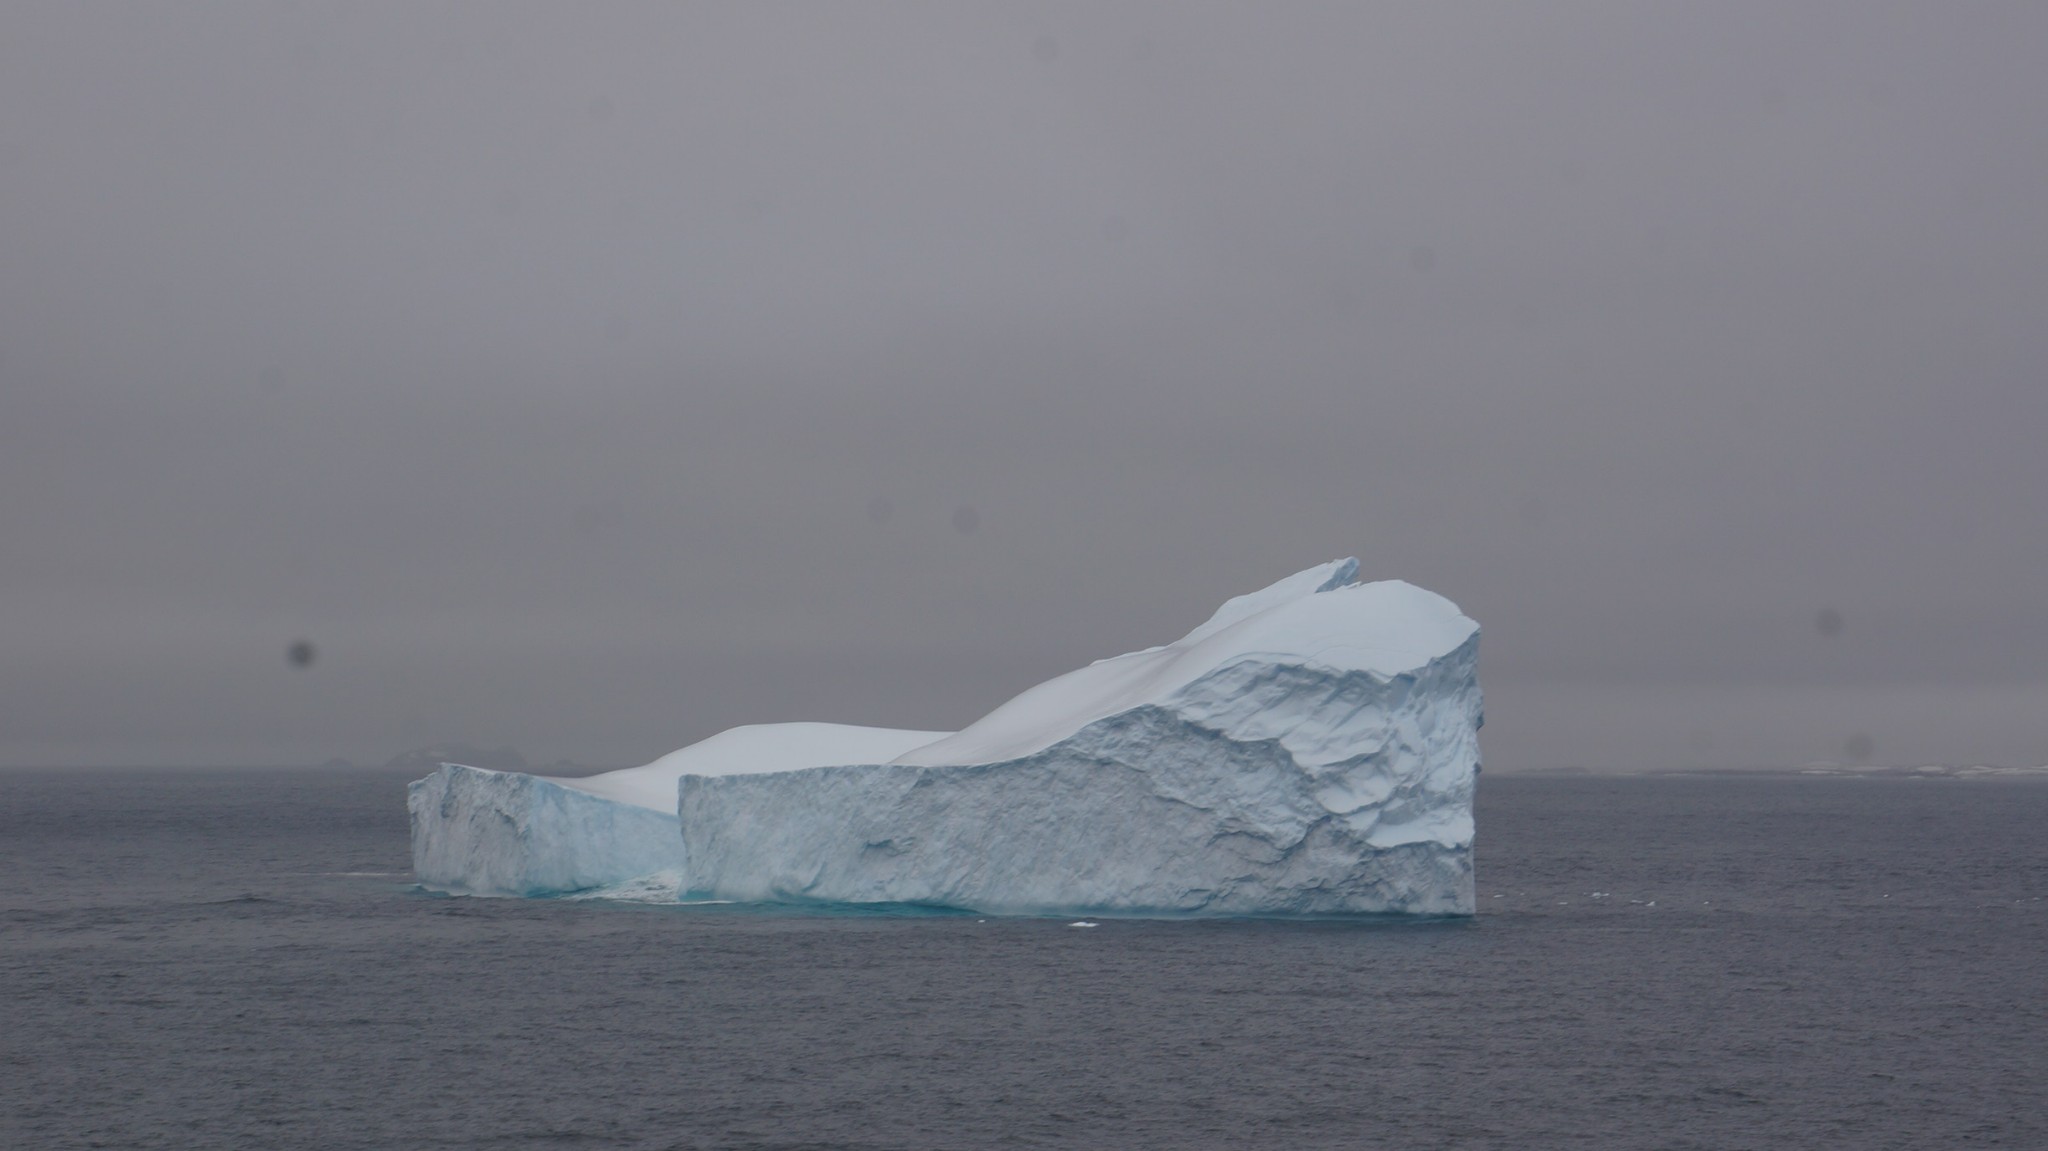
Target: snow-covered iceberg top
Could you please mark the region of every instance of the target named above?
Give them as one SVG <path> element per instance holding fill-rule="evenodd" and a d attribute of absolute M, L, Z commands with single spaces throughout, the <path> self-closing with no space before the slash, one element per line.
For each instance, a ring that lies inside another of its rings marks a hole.
<path fill-rule="evenodd" d="M 641 806 L 674 815 L 678 779 L 683 775 L 715 776 L 779 772 L 858 762 L 880 762 L 952 734 L 945 732 L 907 730 L 812 722 L 738 726 L 670 753 L 646 765 L 587 777 L 539 777 L 561 786 L 609 800 Z"/>
<path fill-rule="evenodd" d="M 1138 707 L 1164 703 L 1208 674 L 1244 660 L 1299 667 L 1337 674 L 1360 672 L 1385 678 L 1412 671 L 1459 647 L 1477 634 L 1478 627 L 1449 600 L 1401 581 L 1357 584 L 1358 560 L 1344 559 L 1311 568 L 1258 591 L 1227 600 L 1204 624 L 1170 644 L 1101 660 L 1031 688 L 956 734 L 930 742 L 895 758 L 894 763 L 927 766 L 998 762 L 1047 748 L 1093 722 Z M 1295 722 L 1305 717 L 1289 711 L 1269 715 L 1270 726 L 1288 729 L 1291 749 L 1319 762 L 1348 753 L 1348 742 L 1316 748 L 1317 737 L 1329 734 Z"/>
<path fill-rule="evenodd" d="M 637 769 L 578 781 L 509 775 L 490 782 L 451 767 L 413 786 L 414 850 L 422 883 L 451 890 L 533 894 L 620 883 L 597 873 L 657 863 L 678 892 L 732 900 L 926 904 L 1006 913 L 1211 914 L 1471 913 L 1471 800 L 1478 759 L 1477 625 L 1442 597 L 1399 581 L 1358 584 L 1356 560 L 1336 560 L 1230 601 L 1178 642 L 1097 662 L 1028 690 L 956 734 L 806 725 L 736 729 Z M 675 797 L 673 843 L 649 830 L 637 863 L 590 841 L 617 834 L 615 808 L 656 816 L 663 789 Z M 572 874 L 554 859 L 567 854 L 603 861 Z"/>

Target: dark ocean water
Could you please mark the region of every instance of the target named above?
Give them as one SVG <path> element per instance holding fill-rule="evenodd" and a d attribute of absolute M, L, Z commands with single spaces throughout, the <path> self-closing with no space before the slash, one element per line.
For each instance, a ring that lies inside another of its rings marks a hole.
<path fill-rule="evenodd" d="M 0 1147 L 1248 1148 L 1821 1148 L 2048 1147 L 2048 782 L 1777 778 L 1486 778 L 1481 791 L 1477 920 L 1413 924 L 1061 921 L 770 913 L 562 901 L 460 901 L 411 891 L 402 778 L 369 771 L 0 772 Z"/>

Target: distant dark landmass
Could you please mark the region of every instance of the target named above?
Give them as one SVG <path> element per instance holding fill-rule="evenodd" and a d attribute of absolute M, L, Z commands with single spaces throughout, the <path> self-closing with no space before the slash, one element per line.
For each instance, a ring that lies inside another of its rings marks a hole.
<path fill-rule="evenodd" d="M 1831 763 L 1815 763 L 1798 769 L 1799 774 L 1809 776 L 1842 776 L 1910 778 L 2000 778 L 2048 776 L 2048 766 L 1952 765 L 1893 766 L 1875 765 L 1847 765 Z"/>
<path fill-rule="evenodd" d="M 1963 764 L 1897 765 L 1852 764 L 1815 762 L 1797 766 L 1767 766 L 1721 767 L 1697 766 L 1635 770 L 1596 770 L 1575 766 L 1526 768 L 1507 773 L 1523 777 L 1658 776 L 1744 777 L 1788 776 L 1815 777 L 1944 779 L 2013 778 L 2048 779 L 2048 766 Z"/>

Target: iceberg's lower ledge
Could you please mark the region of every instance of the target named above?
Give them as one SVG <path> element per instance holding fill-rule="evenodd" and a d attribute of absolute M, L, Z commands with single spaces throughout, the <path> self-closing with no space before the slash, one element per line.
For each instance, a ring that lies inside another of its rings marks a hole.
<path fill-rule="evenodd" d="M 618 891 L 621 898 L 648 899 L 666 890 L 671 900 L 682 886 L 687 855 L 673 814 L 590 795 L 532 775 L 445 764 L 433 774 L 410 785 L 408 799 L 415 878 L 423 888 L 457 895 L 539 896 Z"/>

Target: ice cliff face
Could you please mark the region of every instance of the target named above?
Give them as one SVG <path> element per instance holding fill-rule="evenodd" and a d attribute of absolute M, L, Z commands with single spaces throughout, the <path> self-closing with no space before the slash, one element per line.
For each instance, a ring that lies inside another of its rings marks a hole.
<path fill-rule="evenodd" d="M 1400 582 L 1353 585 L 1354 561 L 1324 566 L 1234 602 L 1178 643 L 1097 663 L 1028 691 L 971 727 L 884 764 L 827 767 L 780 775 L 681 778 L 679 818 L 690 853 L 689 888 L 720 899 L 919 903 L 1006 913 L 1339 914 L 1390 912 L 1467 915 L 1473 910 L 1471 805 L 1482 702 L 1476 680 L 1477 627 L 1443 598 Z"/>
<path fill-rule="evenodd" d="M 464 894 L 534 896 L 620 888 L 629 885 L 637 892 L 681 887 L 687 856 L 674 811 L 678 778 L 685 773 L 718 774 L 785 771 L 857 758 L 887 758 L 948 734 L 815 723 L 790 723 L 736 727 L 640 767 L 580 778 L 554 778 L 450 764 L 409 786 L 408 804 L 416 879 L 430 889 Z"/>
<path fill-rule="evenodd" d="M 924 904 L 1005 913 L 1321 915 L 1388 912 L 1471 914 L 1471 806 L 1482 703 L 1476 679 L 1477 626 L 1446 599 L 1400 581 L 1357 585 L 1355 560 L 1319 566 L 1229 603 L 1179 642 L 1098 662 L 1029 690 L 957 734 L 901 733 L 857 747 L 821 732 L 803 762 L 746 770 L 744 748 L 618 783 L 621 795 L 638 788 L 650 816 L 655 788 L 676 787 L 675 853 L 658 857 L 636 831 L 631 854 L 605 855 L 583 831 L 521 834 L 460 832 L 479 848 L 453 857 L 433 843 L 489 805 L 439 799 L 468 778 L 451 768 L 413 786 L 415 858 L 450 868 L 440 884 L 454 890 L 540 891 L 605 870 L 678 869 L 678 888 L 704 897 L 752 901 Z M 570 826 L 593 815 L 539 792 L 531 807 Z M 502 853 L 515 842 L 526 860 L 519 882 L 500 882 Z M 601 863 L 562 864 L 557 841 L 576 839 L 567 856 Z"/>
<path fill-rule="evenodd" d="M 667 812 L 605 799 L 540 776 L 445 764 L 433 774 L 410 785 L 408 797 L 415 876 L 424 887 L 459 894 L 531 896 L 557 894 L 618 885 L 632 879 L 668 874 L 680 882 L 685 856 L 675 817 Z"/>

